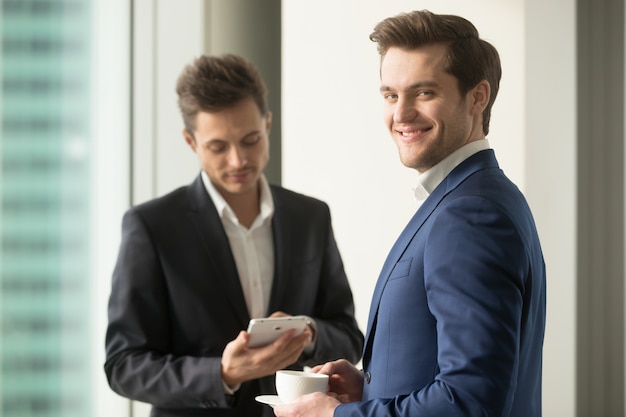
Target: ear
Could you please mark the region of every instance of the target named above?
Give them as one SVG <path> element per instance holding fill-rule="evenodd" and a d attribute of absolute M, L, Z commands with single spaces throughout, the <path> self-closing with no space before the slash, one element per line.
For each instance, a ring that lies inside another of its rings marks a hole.
<path fill-rule="evenodd" d="M 266 131 L 269 136 L 269 132 L 270 134 L 272 123 L 272 112 L 270 111 L 268 111 L 266 115 Z"/>
<path fill-rule="evenodd" d="M 472 106 L 472 110 L 474 114 L 481 114 L 487 106 L 489 102 L 490 94 L 490 83 L 486 80 L 482 80 L 471 90 Z"/>
<path fill-rule="evenodd" d="M 184 137 L 187 144 L 189 145 L 193 152 L 196 152 L 196 147 L 197 145 L 195 139 L 185 127 L 182 131 L 183 137 Z"/>

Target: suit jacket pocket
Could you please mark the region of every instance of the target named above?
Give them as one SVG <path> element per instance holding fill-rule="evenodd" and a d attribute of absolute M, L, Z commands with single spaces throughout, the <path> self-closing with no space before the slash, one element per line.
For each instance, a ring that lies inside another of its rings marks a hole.
<path fill-rule="evenodd" d="M 397 279 L 407 277 L 409 274 L 411 265 L 413 258 L 409 258 L 403 259 L 397 262 L 390 274 L 389 280 Z"/>

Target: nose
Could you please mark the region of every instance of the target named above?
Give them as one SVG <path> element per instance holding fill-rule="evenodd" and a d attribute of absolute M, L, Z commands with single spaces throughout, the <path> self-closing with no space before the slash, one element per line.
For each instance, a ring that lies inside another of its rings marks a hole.
<path fill-rule="evenodd" d="M 413 101 L 403 97 L 402 97 L 397 100 L 393 115 L 394 122 L 399 123 L 411 121 L 415 118 L 417 114 L 417 110 Z"/>
<path fill-rule="evenodd" d="M 236 168 L 240 168 L 245 166 L 247 162 L 246 158 L 246 154 L 244 150 L 237 146 L 232 146 L 229 152 L 228 159 L 230 165 Z"/>

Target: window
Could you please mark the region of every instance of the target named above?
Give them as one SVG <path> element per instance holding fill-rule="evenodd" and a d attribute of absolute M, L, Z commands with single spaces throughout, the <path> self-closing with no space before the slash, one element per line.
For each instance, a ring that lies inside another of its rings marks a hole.
<path fill-rule="evenodd" d="M 107 106 L 97 99 L 102 82 L 111 83 L 111 75 L 105 75 L 98 69 L 104 66 L 98 58 L 106 49 L 105 34 L 95 32 L 107 30 L 106 17 L 97 17 L 96 10 L 104 7 L 101 0 L 2 0 L 0 12 L 1 41 L 0 142 L 0 417 L 78 417 L 113 414 L 103 411 L 101 402 L 104 375 L 102 365 L 104 344 L 103 307 L 102 278 L 95 273 L 95 265 L 101 266 L 108 280 L 112 269 L 109 259 L 98 253 L 99 247 L 116 245 L 113 234 L 100 236 L 98 226 L 120 221 L 119 209 L 128 199 L 124 190 L 127 180 L 118 174 L 100 176 L 101 165 L 115 165 L 121 173 L 126 172 L 124 152 L 115 161 L 105 160 L 100 151 L 103 132 L 94 133 Z M 128 122 L 120 111 L 107 114 L 108 122 L 123 128 Z M 118 95 L 129 95 L 122 71 L 113 82 Z M 124 134 L 108 138 L 112 149 L 123 147 L 128 138 Z M 113 214 L 110 219 L 97 204 L 104 202 L 109 205 Z M 117 194 L 107 194 L 110 181 L 118 181 Z M 109 1 L 109 8 L 116 9 L 119 1 Z M 122 55 L 127 48 L 123 44 L 118 53 Z M 116 42 L 118 38 L 113 37 L 106 42 Z"/>

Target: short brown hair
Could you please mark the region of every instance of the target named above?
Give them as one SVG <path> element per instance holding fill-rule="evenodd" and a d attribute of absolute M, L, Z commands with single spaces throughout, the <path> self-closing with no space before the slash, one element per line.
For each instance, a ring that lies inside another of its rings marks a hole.
<path fill-rule="evenodd" d="M 378 51 L 382 59 L 390 47 L 396 47 L 406 50 L 411 50 L 426 45 L 438 43 L 448 44 L 448 54 L 444 67 L 445 71 L 457 78 L 460 92 L 463 96 L 481 81 L 486 79 L 489 83 L 491 92 L 488 104 L 483 112 L 483 132 L 485 136 L 489 131 L 491 109 L 497 94 L 502 70 L 499 56 L 497 50 L 489 43 L 480 38 L 477 30 L 473 24 L 464 18 L 453 15 L 435 14 L 426 10 L 422 10 L 397 15 L 386 19 L 377 24 L 370 36 L 370 40 L 377 43 Z"/>
<path fill-rule="evenodd" d="M 202 55 L 185 67 L 178 79 L 176 89 L 179 107 L 181 111 L 186 130 L 192 135 L 195 129 L 195 123 L 197 114 L 202 111 L 209 112 L 216 112 L 232 106 L 247 98 L 252 98 L 256 103 L 262 115 L 266 115 L 268 111 L 267 98 L 267 88 L 258 70 L 252 62 L 240 56 L 231 54 L 217 56 Z"/>

